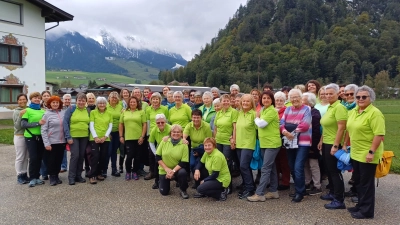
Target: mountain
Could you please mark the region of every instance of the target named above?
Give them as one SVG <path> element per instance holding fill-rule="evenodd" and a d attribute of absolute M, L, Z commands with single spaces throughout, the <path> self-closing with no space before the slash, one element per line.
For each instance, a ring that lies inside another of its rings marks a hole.
<path fill-rule="evenodd" d="M 77 32 L 69 32 L 55 39 L 49 38 L 46 41 L 46 65 L 47 69 L 55 70 L 60 69 L 78 70 L 88 72 L 100 72 L 122 74 L 128 76 L 135 73 L 113 62 L 115 58 L 121 58 L 127 62 L 134 61 L 152 68 L 161 69 L 171 69 L 178 64 L 186 65 L 187 61 L 183 59 L 181 55 L 156 48 L 152 49 L 148 48 L 143 44 L 138 43 L 139 41 L 132 36 L 127 36 L 121 43 L 106 31 L 102 31 L 100 39 L 98 38 L 94 39 L 89 37 L 85 37 Z"/>
<path fill-rule="evenodd" d="M 282 85 L 290 85 L 303 84 L 312 79 L 317 79 L 324 84 L 330 82 L 364 84 L 367 80 L 371 81 L 378 72 L 385 70 L 390 79 L 394 79 L 400 72 L 400 5 L 399 0 L 249 0 L 245 6 L 241 5 L 225 27 L 219 31 L 217 36 L 204 46 L 199 53 L 184 68 L 180 68 L 174 71 L 161 71 L 158 78 L 167 84 L 173 79 L 199 85 L 216 86 L 225 89 L 232 83 L 238 83 L 244 92 L 257 86 L 259 78 L 261 86 L 266 82 L 273 83 L 278 89 Z"/>

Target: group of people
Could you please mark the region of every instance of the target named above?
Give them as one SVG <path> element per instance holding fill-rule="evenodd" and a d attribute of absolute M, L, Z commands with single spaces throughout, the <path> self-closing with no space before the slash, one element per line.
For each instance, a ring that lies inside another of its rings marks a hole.
<path fill-rule="evenodd" d="M 138 180 L 141 175 L 146 180 L 155 179 L 152 189 L 158 189 L 163 196 L 170 193 L 170 182 L 174 179 L 183 199 L 189 198 L 187 191 L 192 176 L 194 180 L 195 198 L 212 197 L 223 202 L 233 191 L 232 178 L 235 168 L 239 169 L 242 182 L 239 186 L 238 197 L 253 202 L 279 198 L 278 191 L 289 189 L 291 176 L 296 190 L 290 194 L 294 203 L 301 202 L 305 196 L 322 194 L 321 182 L 325 175 L 328 179 L 327 192 L 319 198 L 330 201 L 324 207 L 328 209 L 345 209 L 344 195 L 352 196 L 357 205 L 348 209 L 352 217 L 359 219 L 373 218 L 375 201 L 374 176 L 376 166 L 383 152 L 383 137 L 386 133 L 383 114 L 372 104 L 376 98 L 373 90 L 367 86 L 329 84 L 323 87 L 317 80 L 311 80 L 305 85 L 297 85 L 293 88 L 286 86 L 274 93 L 273 86 L 265 85 L 262 91 L 253 88 L 249 94 L 241 93 L 238 85 L 234 84 L 230 87 L 230 93 L 220 95 L 220 91 L 215 87 L 203 93 L 195 90 L 173 91 L 164 86 L 162 95 L 147 88 L 142 91 L 137 87 L 131 92 L 127 89 L 110 93 L 108 97 L 96 97 L 91 93 L 77 95 L 75 105 L 56 96 L 35 92 L 29 95 L 30 105 L 26 94 L 18 95 L 18 107 L 14 112 L 17 180 L 20 184 L 29 183 L 30 188 L 43 183 L 42 162 L 46 167 L 52 186 L 62 183 L 59 174 L 67 145 L 71 152 L 68 170 L 68 184 L 87 182 L 81 175 L 85 170 L 90 183 L 94 184 L 105 179 L 110 163 L 112 176 L 118 176 L 125 171 L 125 180 Z M 336 152 L 341 149 L 347 150 L 351 146 L 350 154 L 353 167 L 353 174 L 350 182 L 353 186 L 350 191 L 345 192 L 343 176 L 337 165 Z M 251 166 L 255 150 L 259 151 L 262 161 L 254 178 Z M 149 166 L 149 173 L 143 174 L 144 164 Z M 119 149 L 119 167 L 117 167 L 117 153 Z"/>

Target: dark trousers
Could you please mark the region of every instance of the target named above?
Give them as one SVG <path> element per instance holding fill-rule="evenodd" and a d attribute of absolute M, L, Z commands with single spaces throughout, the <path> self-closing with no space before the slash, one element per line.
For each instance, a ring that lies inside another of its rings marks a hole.
<path fill-rule="evenodd" d="M 73 144 L 70 145 L 70 154 L 71 152 L 70 160 L 68 178 L 70 180 L 75 180 L 75 178 L 80 178 L 81 176 L 84 158 L 86 149 L 88 142 L 88 137 L 82 137 L 80 138 L 73 138 Z"/>
<path fill-rule="evenodd" d="M 358 171 L 355 171 L 353 168 L 352 177 L 351 175 L 351 180 L 355 181 L 354 182 L 354 183 L 350 189 L 352 192 L 357 193 L 357 185 L 358 185 L 356 181 L 359 181 L 360 179 L 360 173 L 359 169 Z M 351 163 L 353 163 L 354 160 L 351 159 Z"/>
<path fill-rule="evenodd" d="M 91 148 L 91 144 L 89 140 L 88 143 L 86 147 L 86 150 L 84 154 L 85 170 L 87 173 L 90 169 L 90 160 Z"/>
<path fill-rule="evenodd" d="M 66 144 L 64 143 L 60 144 L 52 144 L 51 146 L 51 150 L 46 150 L 44 154 L 48 155 L 47 156 L 48 174 L 52 176 L 57 175 L 59 174 L 62 161 L 63 160 L 64 152 Z"/>
<path fill-rule="evenodd" d="M 44 146 L 41 136 L 37 136 L 34 138 L 25 138 L 26 145 L 28 149 L 29 155 L 29 176 L 31 180 L 34 179 L 39 179 L 40 174 L 39 173 L 41 165 L 43 155 L 45 147 Z"/>
<path fill-rule="evenodd" d="M 91 148 L 90 155 L 90 170 L 88 176 L 90 178 L 95 177 L 102 174 L 102 168 L 107 158 L 108 149 L 109 145 L 109 141 L 106 141 L 102 143 L 95 143 L 95 141 L 90 141 Z"/>
<path fill-rule="evenodd" d="M 217 144 L 217 149 L 222 153 L 223 153 L 227 161 L 227 163 L 229 170 L 229 171 L 231 175 L 233 170 L 234 170 L 233 165 L 233 161 L 232 156 L 236 155 L 234 151 L 232 151 L 230 145 Z M 231 189 L 232 183 L 232 175 L 231 176 L 231 182 L 229 186 Z"/>
<path fill-rule="evenodd" d="M 240 170 L 243 182 L 246 190 L 250 192 L 255 191 L 255 185 L 254 183 L 252 171 L 250 167 L 250 163 L 252 159 L 254 150 L 246 149 L 236 149 L 237 155 L 240 160 Z"/>
<path fill-rule="evenodd" d="M 209 174 L 207 170 L 203 167 L 200 171 L 200 178 L 196 183 L 200 184 L 197 188 L 197 192 L 206 196 L 214 198 L 218 200 L 220 199 L 221 193 L 224 189 L 223 184 L 217 180 L 211 180 L 204 182 L 201 184 L 199 183 L 207 177 L 209 176 Z"/>
<path fill-rule="evenodd" d="M 147 153 L 148 152 L 149 168 L 149 172 L 153 174 L 158 174 L 158 164 L 155 159 L 155 156 L 149 146 Z"/>
<path fill-rule="evenodd" d="M 119 151 L 120 149 L 119 161 L 119 165 L 120 169 L 123 169 L 126 155 L 125 152 L 125 142 L 123 145 L 121 142 L 120 146 Z"/>
<path fill-rule="evenodd" d="M 138 145 L 138 140 L 127 140 L 129 141 L 125 141 L 125 149 L 127 157 L 125 163 L 126 171 L 127 173 L 136 172 L 134 173 L 138 172 L 141 163 L 140 158 L 140 151 L 142 150 L 139 144 Z M 133 171 L 132 168 L 132 160 L 133 162 Z"/>
<path fill-rule="evenodd" d="M 174 178 L 179 184 L 180 190 L 182 191 L 186 191 L 188 187 L 187 174 L 188 174 L 184 167 L 178 170 L 175 175 Z M 167 179 L 166 176 L 167 175 L 159 175 L 159 190 L 162 195 L 168 195 L 170 190 L 170 185 L 171 179 Z"/>
<path fill-rule="evenodd" d="M 355 185 L 357 189 L 358 199 L 358 203 L 356 206 L 364 216 L 370 217 L 374 217 L 375 195 L 375 175 L 377 164 L 359 162 L 355 160 L 352 161 L 353 168 L 355 173 L 360 174 L 355 180 Z"/>
<path fill-rule="evenodd" d="M 288 162 L 287 151 L 286 153 L 286 148 L 282 147 L 281 147 L 279 151 L 277 157 L 276 155 L 275 162 L 277 171 L 278 179 L 279 181 L 279 173 L 283 174 L 282 175 L 281 181 L 281 185 L 289 186 L 290 184 L 290 170 Z"/>
<path fill-rule="evenodd" d="M 330 186 L 330 193 L 334 194 L 336 200 L 342 202 L 344 201 L 344 184 L 343 177 L 341 172 L 337 167 L 337 161 L 338 161 L 336 157 L 330 154 L 331 150 L 331 149 L 333 145 L 324 143 L 323 146 L 322 155 L 327 173 Z"/>
<path fill-rule="evenodd" d="M 111 165 L 112 171 L 113 173 L 117 171 L 116 163 L 117 159 L 117 151 L 120 146 L 119 132 L 117 131 L 113 132 L 111 132 L 110 135 L 111 139 L 109 143 L 107 158 L 103 169 L 103 173 L 106 173 L 110 161 L 111 159 Z"/>
<path fill-rule="evenodd" d="M 43 154 L 42 159 L 41 165 L 40 168 L 40 175 L 43 177 L 45 177 L 49 175 L 48 170 L 48 166 L 47 164 L 48 160 L 47 156 L 48 156 L 47 154 Z"/>

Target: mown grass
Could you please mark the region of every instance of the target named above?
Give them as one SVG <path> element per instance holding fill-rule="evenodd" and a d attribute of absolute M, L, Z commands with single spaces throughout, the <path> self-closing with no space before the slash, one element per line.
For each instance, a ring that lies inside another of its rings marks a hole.
<path fill-rule="evenodd" d="M 14 126 L 13 121 L 12 119 L 0 119 L 0 125 L 7 126 Z"/>
<path fill-rule="evenodd" d="M 0 129 L 0 143 L 5 144 L 13 145 L 14 129 Z"/>

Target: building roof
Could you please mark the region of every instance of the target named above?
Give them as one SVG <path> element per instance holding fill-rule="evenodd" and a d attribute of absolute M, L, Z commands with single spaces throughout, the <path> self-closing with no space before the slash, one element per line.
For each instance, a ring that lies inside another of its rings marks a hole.
<path fill-rule="evenodd" d="M 74 16 L 60 9 L 44 0 L 25 0 L 28 2 L 42 9 L 41 14 L 41 16 L 45 18 L 45 23 L 57 22 L 68 21 L 72 21 L 74 17 Z"/>

